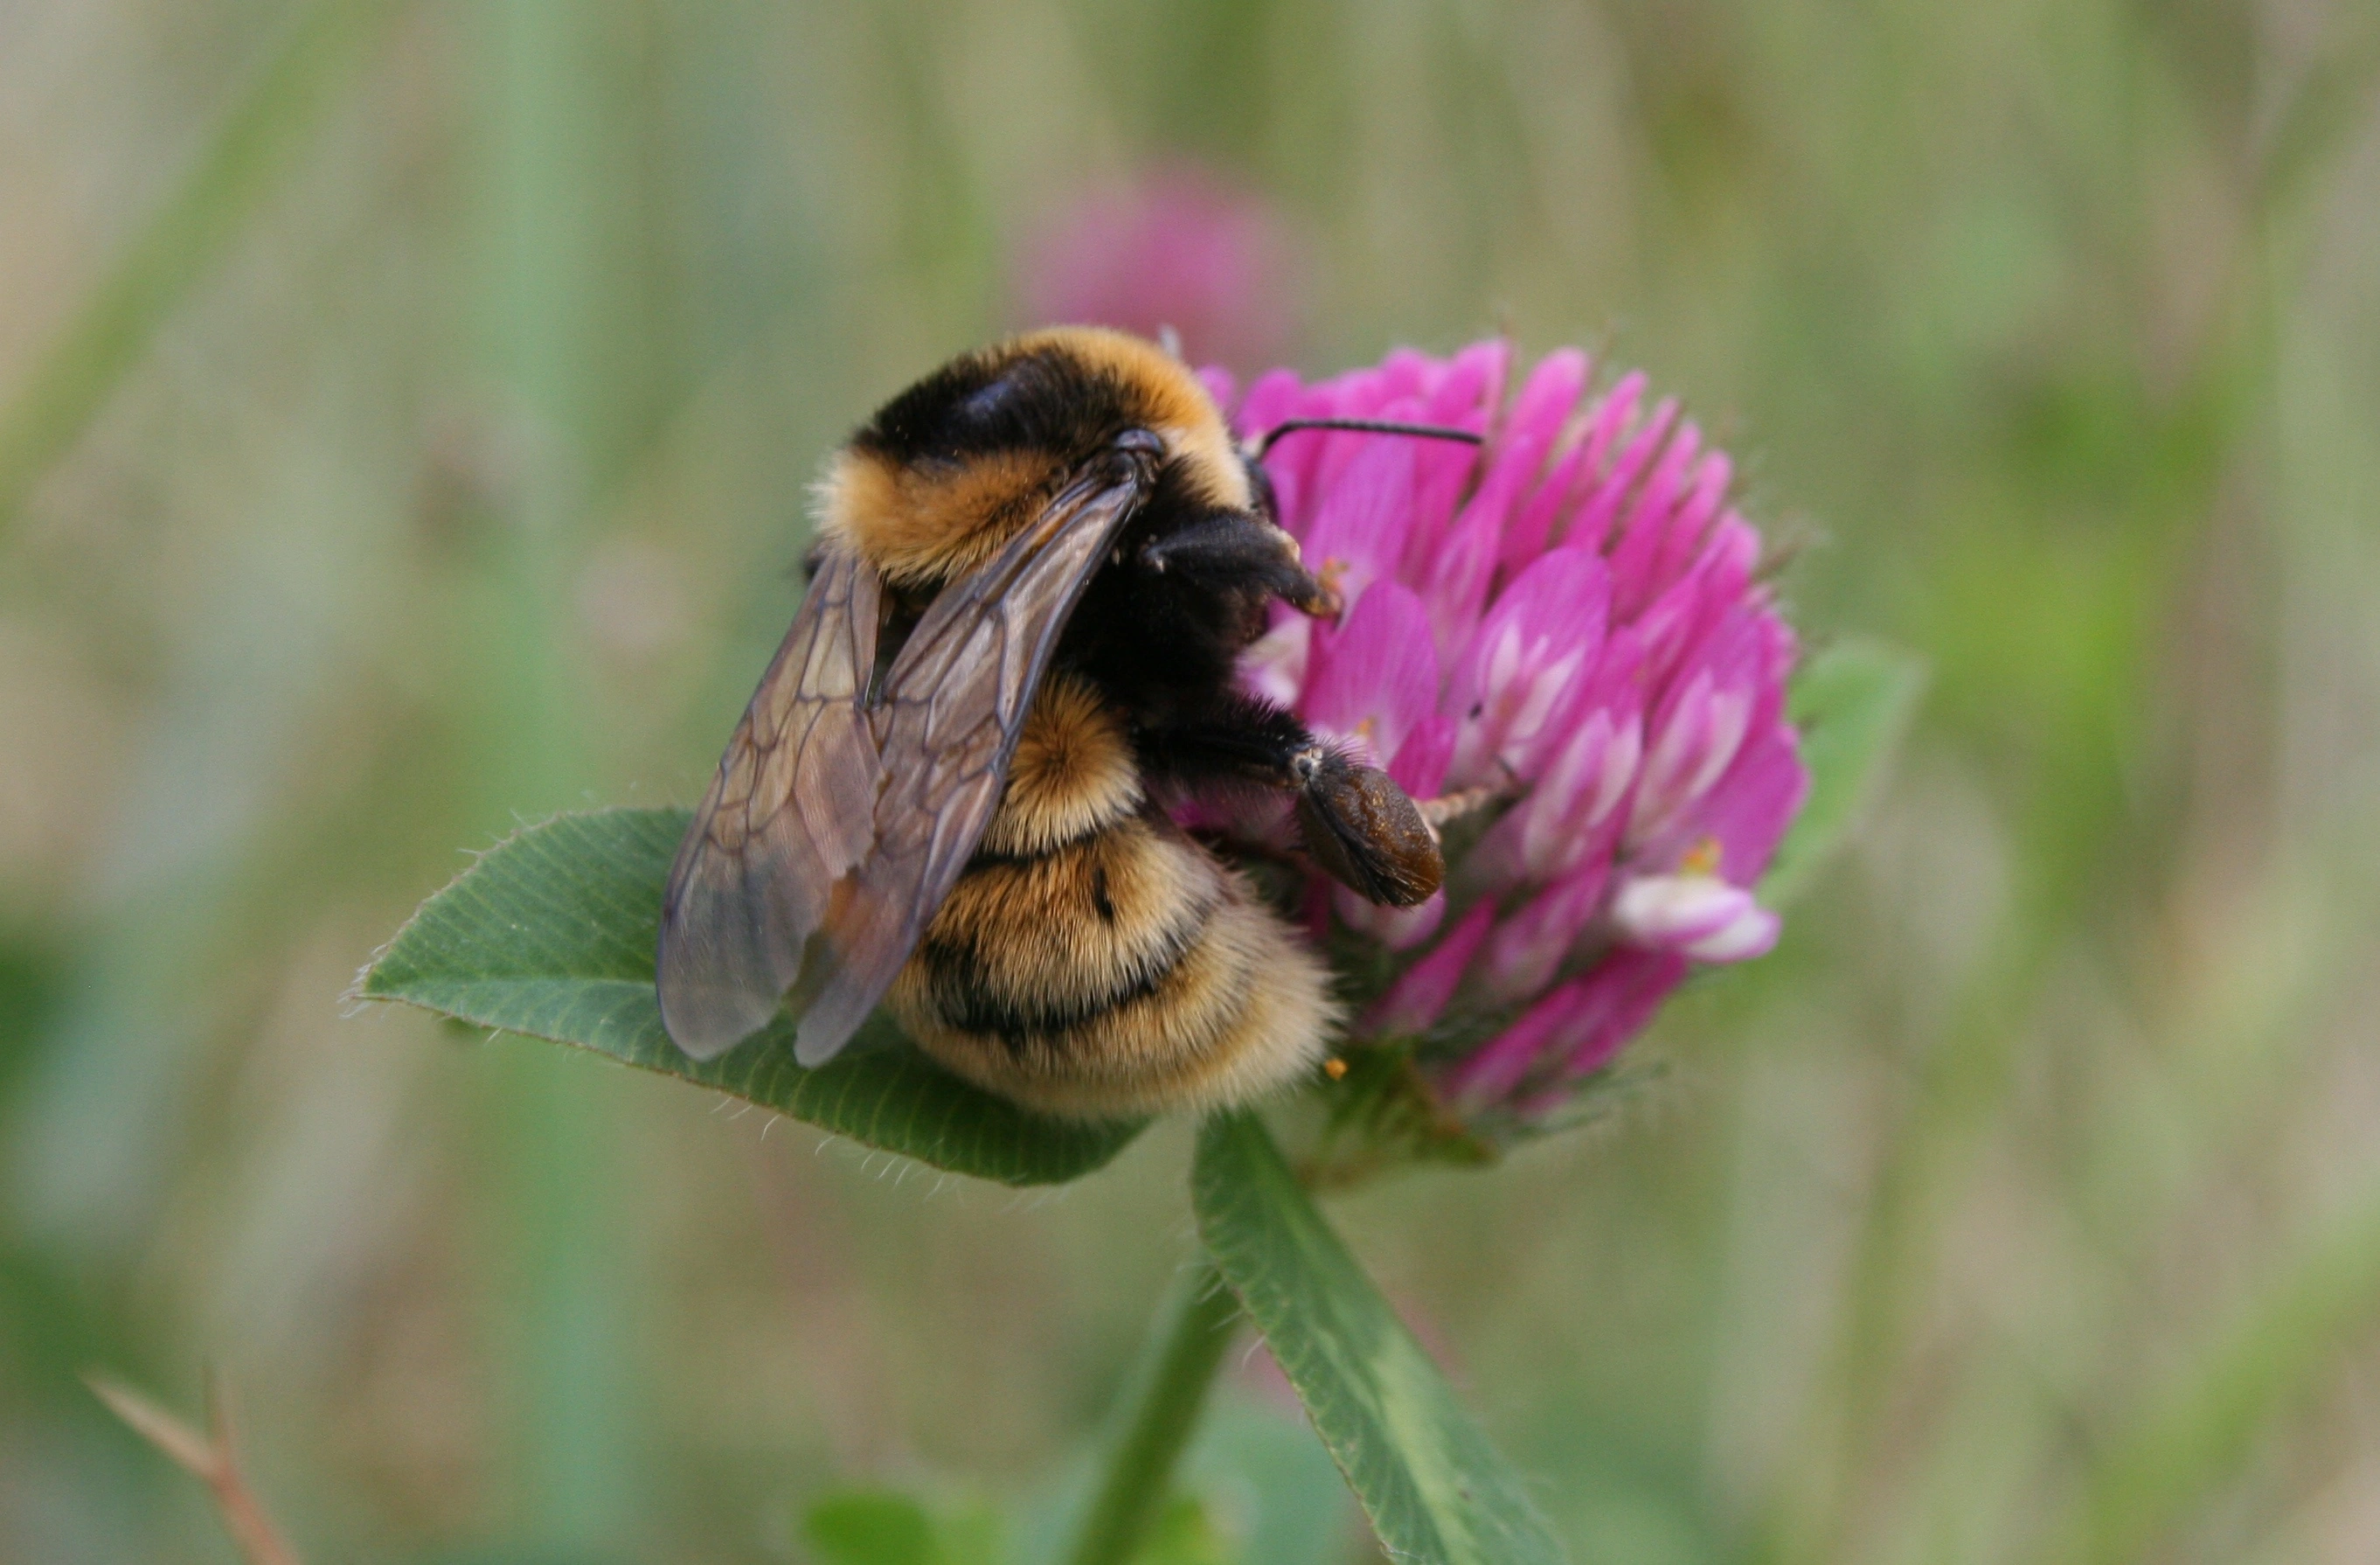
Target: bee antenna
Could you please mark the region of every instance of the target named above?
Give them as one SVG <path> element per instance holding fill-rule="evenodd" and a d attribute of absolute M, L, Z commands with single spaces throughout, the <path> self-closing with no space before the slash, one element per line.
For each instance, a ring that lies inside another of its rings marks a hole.
<path fill-rule="evenodd" d="M 1341 418 L 1300 418 L 1282 421 L 1267 431 L 1255 448 L 1256 458 L 1260 462 L 1277 442 L 1285 435 L 1305 430 L 1337 430 L 1456 441 L 1476 446 L 1485 443 L 1482 434 L 1451 427 L 1395 422 Z"/>

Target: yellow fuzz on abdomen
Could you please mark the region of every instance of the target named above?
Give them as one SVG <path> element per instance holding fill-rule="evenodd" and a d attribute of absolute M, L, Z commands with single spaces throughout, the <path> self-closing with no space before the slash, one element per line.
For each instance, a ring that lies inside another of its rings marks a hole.
<path fill-rule="evenodd" d="M 896 1018 L 928 1054 L 964 1078 L 1034 1108 L 1075 1118 L 1106 1118 L 1245 1102 L 1289 1085 L 1316 1069 L 1341 1018 L 1323 963 L 1242 878 L 1146 802 L 1122 725 L 1087 685 L 1059 676 L 1044 685 L 1027 719 L 1003 799 L 975 860 L 953 888 L 886 998 Z"/>

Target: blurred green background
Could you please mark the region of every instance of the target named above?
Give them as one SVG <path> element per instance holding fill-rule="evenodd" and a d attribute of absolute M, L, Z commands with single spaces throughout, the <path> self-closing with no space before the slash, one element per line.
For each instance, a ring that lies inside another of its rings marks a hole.
<path fill-rule="evenodd" d="M 1336 1204 L 1344 1227 L 1586 1561 L 2369 1561 L 2380 1545 L 2380 12 L 2358 0 L 2010 0 L 2006 3 L 985 0 L 92 0 L 0 9 L 0 1559 L 229 1560 L 204 1492 L 111 1420 L 77 1379 L 95 1366 L 190 1411 L 212 1364 L 237 1394 L 251 1475 L 310 1559 L 800 1560 L 803 1509 L 838 1483 L 904 1482 L 950 1497 L 1032 1495 L 1082 1454 L 1188 1236 L 1178 1125 L 1064 1192 L 1026 1197 L 900 1168 L 578 1055 L 343 1007 L 341 990 L 416 902 L 518 820 L 587 803 L 690 801 L 795 602 L 807 480 L 843 430 L 934 361 L 1021 321 L 1047 241 L 1087 201 L 1195 163 L 1272 226 L 1274 350 L 1312 373 L 1507 329 L 1528 353 L 1578 341 L 1678 394 L 1746 464 L 1745 507 L 1799 555 L 1784 588 L 1811 640 L 1870 630 L 1931 660 L 1927 706 L 1868 827 L 1761 964 L 1685 996 L 1642 1047 L 1670 1069 L 1637 1113 L 1481 1176 L 1415 1175 Z M 1233 1416 L 1287 1420 L 1253 1367 Z"/>

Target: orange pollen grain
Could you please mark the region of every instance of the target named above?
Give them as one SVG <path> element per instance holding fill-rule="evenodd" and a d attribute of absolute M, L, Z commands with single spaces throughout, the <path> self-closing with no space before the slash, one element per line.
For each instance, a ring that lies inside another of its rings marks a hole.
<path fill-rule="evenodd" d="M 1706 836 L 1694 844 L 1681 860 L 1680 870 L 1685 874 L 1702 875 L 1716 875 L 1719 865 L 1722 850 L 1720 841 L 1714 836 Z"/>

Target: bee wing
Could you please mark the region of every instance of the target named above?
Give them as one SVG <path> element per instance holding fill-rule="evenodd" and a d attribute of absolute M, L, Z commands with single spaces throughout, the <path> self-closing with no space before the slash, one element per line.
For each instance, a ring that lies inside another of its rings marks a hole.
<path fill-rule="evenodd" d="M 808 594 L 737 727 L 673 864 L 663 899 L 656 985 L 665 1026 L 680 1048 L 696 1059 L 712 1058 L 765 1024 L 803 966 L 805 948 L 829 921 L 836 892 L 874 848 L 874 805 L 883 785 L 883 763 L 861 703 L 875 664 L 881 587 L 873 569 L 842 549 L 823 550 Z"/>
<path fill-rule="evenodd" d="M 796 984 L 807 996 L 795 1041 L 798 1062 L 816 1066 L 837 1052 L 881 998 L 990 823 L 1026 713 L 1061 630 L 1114 530 L 1142 494 L 1144 467 L 1111 458 L 1085 470 L 984 569 L 944 589 L 921 618 L 870 703 L 868 694 L 880 622 L 880 583 L 871 567 L 839 550 L 828 550 L 803 605 L 736 731 L 671 871 L 662 921 L 657 983 L 664 1023 L 678 1046 L 696 1058 L 711 1058 L 763 1026 Z"/>
<path fill-rule="evenodd" d="M 796 1060 L 815 1066 L 837 1052 L 881 998 L 973 852 L 996 807 L 1023 722 L 1061 632 L 1114 533 L 1145 493 L 1147 468 L 1139 460 L 1111 455 L 1086 468 L 992 563 L 940 593 L 894 662 L 870 716 L 885 771 L 884 788 L 874 811 L 875 850 L 857 872 L 856 887 L 830 924 L 830 967 L 801 1014 L 796 1035 Z"/>

